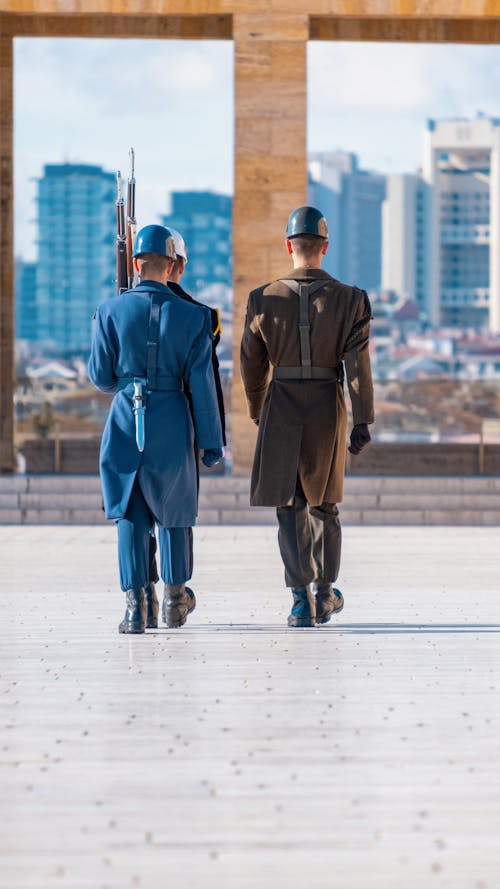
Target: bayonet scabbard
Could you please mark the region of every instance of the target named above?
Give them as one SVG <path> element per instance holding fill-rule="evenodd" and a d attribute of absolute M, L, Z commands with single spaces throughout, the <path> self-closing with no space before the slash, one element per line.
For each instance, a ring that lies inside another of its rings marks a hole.
<path fill-rule="evenodd" d="M 138 450 L 142 453 L 144 451 L 145 443 L 145 416 L 146 408 L 143 399 L 143 382 L 140 380 L 134 380 L 133 409 L 135 420 L 136 442 Z"/>

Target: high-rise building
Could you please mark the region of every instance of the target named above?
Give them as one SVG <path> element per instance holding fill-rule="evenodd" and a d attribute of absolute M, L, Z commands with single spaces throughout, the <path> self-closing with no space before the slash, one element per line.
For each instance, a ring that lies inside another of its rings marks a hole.
<path fill-rule="evenodd" d="M 50 345 L 57 354 L 66 355 L 87 351 L 90 344 L 92 314 L 97 304 L 115 292 L 115 266 L 114 251 L 115 229 L 115 174 L 105 172 L 100 166 L 64 163 L 46 165 L 38 182 L 38 260 L 36 277 L 37 333 L 36 339 Z"/>
<path fill-rule="evenodd" d="M 15 264 L 15 333 L 16 339 L 22 339 L 35 342 L 38 338 L 38 317 L 36 297 L 36 262 L 27 262 L 18 257 Z"/>
<path fill-rule="evenodd" d="M 424 155 L 423 179 L 430 185 L 429 226 L 431 318 L 435 324 L 480 328 L 487 327 L 493 332 L 500 331 L 500 121 L 480 116 L 476 119 L 428 121 Z"/>
<path fill-rule="evenodd" d="M 393 291 L 402 297 L 417 302 L 423 316 L 429 317 L 431 312 L 429 301 L 429 199 L 430 189 L 419 174 L 392 174 L 387 176 L 386 198 L 382 210 L 383 229 L 382 246 L 382 290 Z"/>
<path fill-rule="evenodd" d="M 171 193 L 171 212 L 162 219 L 164 226 L 176 228 L 182 235 L 186 244 L 188 261 L 181 285 L 195 296 L 199 291 L 213 284 L 222 284 L 232 287 L 232 197 L 214 192 L 190 191 L 177 191 Z"/>
<path fill-rule="evenodd" d="M 328 221 L 330 233 L 330 246 L 322 267 L 343 282 L 355 284 L 367 290 L 379 289 L 381 284 L 382 226 L 382 205 L 385 195 L 385 175 L 359 169 L 357 155 L 342 151 L 312 153 L 309 158 L 309 201 L 323 212 Z"/>

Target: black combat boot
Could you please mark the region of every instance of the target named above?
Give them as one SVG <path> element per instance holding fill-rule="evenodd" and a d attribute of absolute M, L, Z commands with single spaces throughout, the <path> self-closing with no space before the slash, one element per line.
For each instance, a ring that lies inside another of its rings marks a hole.
<path fill-rule="evenodd" d="M 146 603 L 144 587 L 134 588 L 128 589 L 125 594 L 126 598 L 127 606 L 124 618 L 119 625 L 119 633 L 130 634 L 139 634 L 145 632 L 146 610 Z"/>
<path fill-rule="evenodd" d="M 315 623 L 315 605 L 308 586 L 306 587 L 292 588 L 293 602 L 292 610 L 288 618 L 288 627 L 314 627 Z"/>
<path fill-rule="evenodd" d="M 158 628 L 159 602 L 156 593 L 154 582 L 149 582 L 145 588 L 146 605 L 147 609 L 146 616 L 146 628 Z"/>
<path fill-rule="evenodd" d="M 341 611 L 344 605 L 344 601 L 342 593 L 338 589 L 334 588 L 331 583 L 313 583 L 313 592 L 315 593 L 316 607 L 316 623 L 321 624 L 328 622 L 333 614 Z"/>
<path fill-rule="evenodd" d="M 192 590 L 184 584 L 170 585 L 172 584 L 165 584 L 164 591 L 164 596 L 162 606 L 162 614 L 163 622 L 170 628 L 177 628 L 182 626 L 186 621 L 188 614 L 193 611 L 196 605 L 196 601 L 195 596 Z"/>

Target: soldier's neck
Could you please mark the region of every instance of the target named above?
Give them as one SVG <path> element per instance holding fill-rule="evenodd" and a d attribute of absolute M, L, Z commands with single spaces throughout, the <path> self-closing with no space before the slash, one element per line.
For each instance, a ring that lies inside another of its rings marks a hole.
<path fill-rule="evenodd" d="M 302 260 L 297 259 L 296 260 L 294 256 L 294 269 L 321 269 L 321 260 L 317 261 L 318 260 L 310 260 L 306 262 Z"/>
<path fill-rule="evenodd" d="M 162 285 L 167 286 L 167 280 L 166 276 L 156 275 L 152 273 L 148 273 L 148 274 L 139 278 L 141 284 L 147 281 L 151 281 L 162 284 Z"/>

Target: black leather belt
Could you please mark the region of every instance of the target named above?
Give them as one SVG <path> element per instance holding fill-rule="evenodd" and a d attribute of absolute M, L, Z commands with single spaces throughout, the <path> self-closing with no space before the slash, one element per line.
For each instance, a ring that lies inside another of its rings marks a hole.
<path fill-rule="evenodd" d="M 273 368 L 273 379 L 280 380 L 299 380 L 304 379 L 302 375 L 303 366 L 291 367 L 279 366 Z M 312 366 L 309 369 L 309 376 L 305 379 L 316 380 L 323 380 L 338 381 L 338 371 L 334 368 L 328 368 Z"/>

